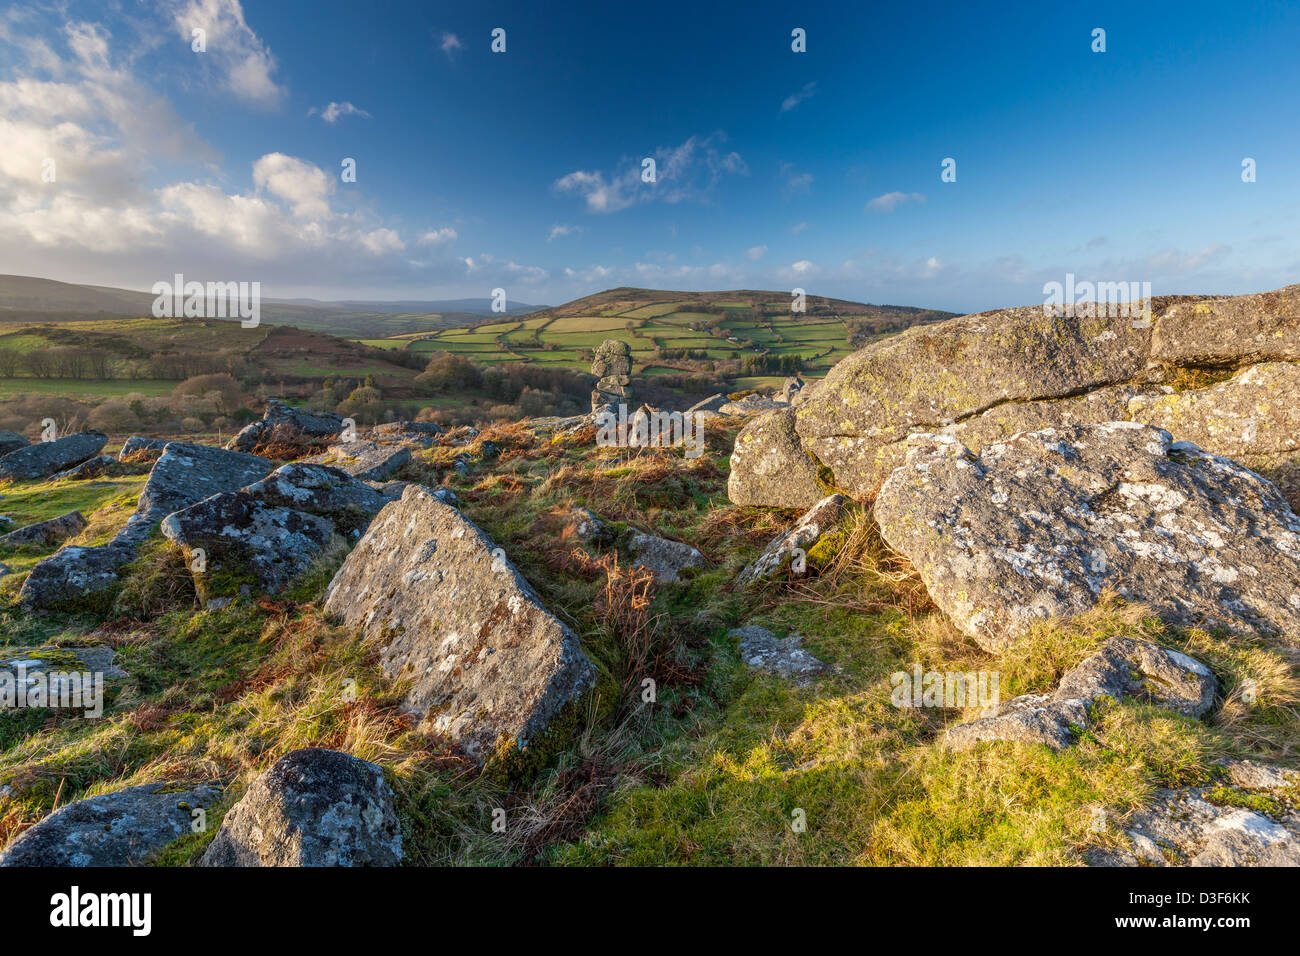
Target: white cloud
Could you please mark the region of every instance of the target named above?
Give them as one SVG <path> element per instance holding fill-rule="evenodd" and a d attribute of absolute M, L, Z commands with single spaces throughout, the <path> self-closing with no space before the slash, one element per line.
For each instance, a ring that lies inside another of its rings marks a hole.
<path fill-rule="evenodd" d="M 812 174 L 807 172 L 799 173 L 793 163 L 783 162 L 778 167 L 779 176 L 783 179 L 783 186 L 782 191 L 785 198 L 789 199 L 796 195 L 809 192 L 814 178 Z"/>
<path fill-rule="evenodd" d="M 746 255 L 752 261 L 756 261 L 762 258 L 767 252 L 769 248 L 765 245 L 758 246 L 754 246 L 747 250 Z"/>
<path fill-rule="evenodd" d="M 791 232 L 794 234 L 799 234 L 808 229 L 810 225 L 806 222 L 802 221 L 791 227 Z"/>
<path fill-rule="evenodd" d="M 449 59 L 453 59 L 456 53 L 460 51 L 463 45 L 462 42 L 458 36 L 449 32 L 442 32 L 440 40 L 440 48 L 443 53 L 447 55 Z"/>
<path fill-rule="evenodd" d="M 783 113 L 794 109 L 801 103 L 813 95 L 816 87 L 816 82 L 809 82 L 803 86 L 801 90 L 784 98 L 780 111 Z"/>
<path fill-rule="evenodd" d="M 288 201 L 293 207 L 294 215 L 300 218 L 317 219 L 328 219 L 331 215 L 329 197 L 334 189 L 334 180 L 314 164 L 280 153 L 272 153 L 263 156 L 256 161 L 253 167 L 253 180 L 258 189 L 264 189 L 276 197 Z"/>
<path fill-rule="evenodd" d="M 582 231 L 580 226 L 571 225 L 556 224 L 551 229 L 546 240 L 549 242 L 557 238 L 573 235 Z"/>
<path fill-rule="evenodd" d="M 332 124 L 342 117 L 353 115 L 365 118 L 370 118 L 370 113 L 356 106 L 349 101 L 342 102 L 331 102 L 325 107 L 319 110 L 313 106 L 308 112 L 308 116 L 319 114 L 326 123 Z"/>
<path fill-rule="evenodd" d="M 248 25 L 239 0 L 190 0 L 182 5 L 175 5 L 173 24 L 188 45 L 191 41 L 194 28 L 206 31 L 206 52 L 189 53 L 201 67 L 213 69 L 220 75 L 223 87 L 248 103 L 263 108 L 277 107 L 288 92 L 272 77 L 277 68 L 277 63 L 269 48 Z"/>
<path fill-rule="evenodd" d="M 874 198 L 867 203 L 865 209 L 872 212 L 889 214 L 901 205 L 908 203 L 924 203 L 926 199 L 925 195 L 918 193 L 907 194 L 900 191 L 893 191 Z"/>
<path fill-rule="evenodd" d="M 421 245 L 443 245 L 455 241 L 458 237 L 456 230 L 450 227 L 446 227 L 427 231 L 421 235 L 417 241 Z"/>
<path fill-rule="evenodd" d="M 658 201 L 672 204 L 686 201 L 705 202 L 722 178 L 728 175 L 748 175 L 748 168 L 737 152 L 725 150 L 726 134 L 717 133 L 703 138 L 693 136 L 677 147 L 660 147 L 653 152 L 656 168 L 656 183 L 642 182 L 642 158 L 625 158 L 617 170 L 609 174 L 599 171 L 577 170 L 557 179 L 551 186 L 557 193 L 577 195 L 584 199 L 588 211 L 594 213 L 612 213 L 638 204 Z"/>

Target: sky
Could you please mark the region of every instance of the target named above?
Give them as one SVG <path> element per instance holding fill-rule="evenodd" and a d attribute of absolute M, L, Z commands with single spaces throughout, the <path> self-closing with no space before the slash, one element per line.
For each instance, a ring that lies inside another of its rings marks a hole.
<path fill-rule="evenodd" d="M 772 289 L 963 312 L 1043 302 L 1044 283 L 1077 280 L 1150 282 L 1153 293 L 1248 293 L 1300 282 L 1300 10 L 1297 2 L 947 3 L 454 3 L 312 0 L 46 0 L 0 6 L 0 272 L 145 290 L 178 272 L 198 281 L 261 281 L 263 296 L 383 299 L 486 297 L 503 287 L 509 301 L 551 305 L 618 285 L 689 290 Z M 493 31 L 504 30 L 504 51 L 493 51 Z"/>

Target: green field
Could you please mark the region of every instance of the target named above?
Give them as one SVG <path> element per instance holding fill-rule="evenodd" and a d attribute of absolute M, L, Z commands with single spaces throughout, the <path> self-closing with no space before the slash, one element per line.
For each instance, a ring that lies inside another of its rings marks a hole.
<path fill-rule="evenodd" d="M 590 369 L 590 353 L 606 340 L 615 339 L 629 344 L 638 374 L 665 374 L 700 371 L 702 364 L 742 360 L 748 356 L 798 356 L 803 362 L 802 374 L 819 377 L 858 346 L 852 343 L 854 332 L 892 331 L 915 322 L 944 318 L 947 314 L 808 297 L 808 312 L 796 315 L 788 312 L 789 300 L 773 292 L 688 293 L 657 293 L 649 290 L 617 289 L 513 320 L 494 319 L 475 326 L 440 330 L 412 341 L 410 335 L 386 340 L 364 339 L 363 344 L 387 348 L 405 348 L 422 353 L 448 352 L 480 364 L 522 363 L 584 371 Z M 690 358 L 659 357 L 660 349 L 704 353 Z"/>

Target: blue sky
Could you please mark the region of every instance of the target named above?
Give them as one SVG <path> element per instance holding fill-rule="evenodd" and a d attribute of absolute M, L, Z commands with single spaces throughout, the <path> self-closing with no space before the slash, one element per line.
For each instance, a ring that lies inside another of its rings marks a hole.
<path fill-rule="evenodd" d="M 845 298 L 969 311 L 1042 301 L 1042 283 L 1066 278 L 1151 282 L 1154 292 L 1250 292 L 1300 280 L 1300 5 L 1287 3 L 849 4 L 447 4 L 313 0 L 102 0 L 0 8 L 0 271 L 143 289 L 179 270 L 197 279 L 261 280 L 265 295 L 392 298 L 484 296 L 503 286 L 513 301 L 555 303 L 619 284 L 684 289 L 794 288 Z M 656 158 L 658 182 L 640 183 L 643 158 Z M 339 180 L 342 158 L 356 159 L 356 183 Z M 956 159 L 956 182 L 940 182 L 941 161 Z M 491 52 L 491 30 L 506 30 L 506 52 Z M 793 28 L 806 30 L 807 52 L 791 51 Z M 1244 158 L 1256 160 L 1257 181 L 1241 182 Z M 1106 29 L 1106 52 L 1093 53 L 1093 29 Z M 206 50 L 191 50 L 193 28 L 206 30 Z M 53 158 L 55 182 L 40 174 Z"/>

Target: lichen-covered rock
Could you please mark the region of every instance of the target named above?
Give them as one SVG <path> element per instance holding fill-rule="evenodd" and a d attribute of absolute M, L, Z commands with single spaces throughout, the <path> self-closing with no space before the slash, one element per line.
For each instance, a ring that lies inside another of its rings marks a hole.
<path fill-rule="evenodd" d="M 588 509 L 580 507 L 571 507 L 564 517 L 566 534 L 581 543 L 592 545 L 612 545 L 617 538 L 616 530 Z"/>
<path fill-rule="evenodd" d="M 0 543 L 5 545 L 20 544 L 51 545 L 60 543 L 80 533 L 89 523 L 79 511 L 73 511 L 58 517 L 24 527 L 0 536 Z"/>
<path fill-rule="evenodd" d="M 1159 790 L 1150 804 L 1136 811 L 1122 824 L 1125 846 L 1116 850 L 1094 849 L 1085 856 L 1095 866 L 1300 866 L 1300 808 L 1296 807 L 1300 773 L 1247 761 L 1225 761 L 1227 779 L 1209 786 Z"/>
<path fill-rule="evenodd" d="M 333 547 L 340 551 L 360 536 L 372 518 L 390 499 L 358 479 L 328 466 L 298 462 L 283 466 L 265 478 L 237 491 L 219 493 L 164 518 L 160 529 L 169 540 L 185 549 L 189 559 L 201 548 L 204 560 L 190 563 L 201 600 L 232 596 L 244 587 L 268 593 L 279 592 L 310 567 L 315 560 Z"/>
<path fill-rule="evenodd" d="M 803 647 L 801 635 L 793 634 L 785 638 L 777 638 L 771 631 L 756 625 L 748 625 L 728 631 L 728 637 L 739 640 L 738 652 L 742 661 L 750 668 L 766 671 L 801 686 L 806 686 L 825 674 L 834 672 L 835 667 L 818 659 Z"/>
<path fill-rule="evenodd" d="M 105 476 L 111 473 L 114 469 L 117 459 L 109 455 L 101 455 L 89 459 L 74 467 L 53 475 L 52 480 L 88 480 Z"/>
<path fill-rule="evenodd" d="M 693 547 L 685 543 L 647 534 L 637 531 L 629 537 L 627 546 L 633 565 L 645 567 L 654 574 L 657 582 L 662 584 L 679 582 L 683 571 L 705 567 L 704 555 Z"/>
<path fill-rule="evenodd" d="M 163 438 L 154 438 L 136 435 L 127 438 L 119 452 L 119 460 L 156 459 L 161 455 L 170 440 Z"/>
<path fill-rule="evenodd" d="M 27 447 L 30 443 L 25 437 L 9 430 L 0 430 L 0 458 L 8 454 L 21 448 Z"/>
<path fill-rule="evenodd" d="M 1135 328 L 1132 318 L 1049 317 L 1039 305 L 978 314 L 913 328 L 860 350 L 837 364 L 820 384 L 815 395 L 798 406 L 795 429 L 804 446 L 833 472 L 836 485 L 856 494 L 873 494 L 897 462 L 898 444 L 914 431 L 931 431 L 976 415 L 1006 401 L 1063 397 L 1134 379 L 1145 369 L 1150 329 Z"/>
<path fill-rule="evenodd" d="M 412 458 L 409 447 L 399 444 L 383 444 L 372 441 L 357 440 L 331 445 L 324 454 L 303 459 L 302 463 L 326 465 L 336 468 L 356 478 L 368 481 L 384 481 Z"/>
<path fill-rule="evenodd" d="M 1213 453 L 1227 457 L 1256 471 L 1277 484 L 1294 508 L 1300 507 L 1300 363 L 1263 363 L 1244 370 L 1209 388 L 1148 396 L 1135 396 L 1129 403 L 1127 417 L 1169 431 L 1176 439 L 1189 441 Z"/>
<path fill-rule="evenodd" d="M 1172 623 L 1250 628 L 1300 645 L 1300 520 L 1272 484 L 1245 468 L 1186 443 L 1174 444 L 1168 431 L 1122 422 L 1039 431 L 988 446 L 977 456 L 952 439 L 916 435 L 906 464 L 891 475 L 877 498 L 874 512 L 885 541 L 912 560 L 936 603 L 958 627 L 988 650 L 999 650 L 1022 635 L 1033 622 L 1050 617 L 1070 617 L 1092 608 L 1106 589 L 1148 605 Z"/>
<path fill-rule="evenodd" d="M 109 591 L 117 582 L 120 570 L 136 557 L 139 546 L 165 517 L 219 492 L 243 487 L 267 475 L 273 464 L 260 457 L 182 442 L 170 442 L 151 470 L 134 513 L 125 526 L 106 546 L 67 546 L 36 565 L 22 585 L 18 599 L 31 611 L 77 604 Z"/>
<path fill-rule="evenodd" d="M 474 760 L 484 764 L 495 756 L 511 757 L 537 744 L 551 727 L 594 683 L 596 670 L 583 652 L 576 635 L 544 607 L 537 595 L 504 554 L 478 527 L 421 485 L 411 485 L 400 500 L 384 506 L 330 583 L 324 605 L 325 611 L 380 643 L 381 665 L 386 677 L 412 681 L 402 707 L 419 717 L 424 727 L 446 735 Z"/>
<path fill-rule="evenodd" d="M 596 411 L 620 404 L 631 405 L 633 395 L 630 378 L 632 367 L 631 349 L 628 344 L 619 340 L 606 340 L 596 349 L 591 370 L 598 380 L 591 396 L 592 411 Z"/>
<path fill-rule="evenodd" d="M 1187 655 L 1140 640 L 1119 636 L 1110 638 L 1099 651 L 1066 673 L 1053 693 L 1021 695 L 1001 706 L 996 714 L 947 728 L 943 743 L 953 749 L 968 749 L 981 742 L 997 740 L 1042 743 L 1058 751 L 1072 745 L 1089 723 L 1089 706 L 1104 696 L 1116 701 L 1134 699 L 1149 702 L 1191 717 L 1203 716 L 1213 704 L 1218 685 L 1210 669 Z"/>
<path fill-rule="evenodd" d="M 752 394 L 735 401 L 729 401 L 718 408 L 719 414 L 731 417 L 746 417 L 782 409 L 788 407 L 787 402 L 759 394 Z"/>
<path fill-rule="evenodd" d="M 1119 389 L 1141 390 L 1177 379 L 1181 369 L 1232 369 L 1265 362 L 1295 362 L 1300 351 L 1300 289 L 1299 285 L 1264 294 L 1223 298 L 1161 297 L 1151 300 L 1151 321 L 1140 315 L 1052 316 L 1041 305 L 1006 309 L 914 327 L 898 335 L 872 343 L 840 362 L 822 381 L 798 395 L 793 440 L 774 438 L 769 454 L 733 460 L 732 476 L 743 489 L 754 463 L 775 459 L 797 468 L 804 449 L 826 469 L 827 482 L 856 496 L 871 496 L 906 454 L 903 444 L 910 433 L 950 429 L 972 448 L 1021 430 L 1128 419 L 1127 413 L 1107 411 Z M 781 487 L 769 487 L 742 503 L 787 507 L 799 504 L 780 497 Z M 1098 402 L 1085 400 L 1100 391 Z"/>
<path fill-rule="evenodd" d="M 736 579 L 737 586 L 745 587 L 789 573 L 798 576 L 806 574 L 809 568 L 816 569 L 826 562 L 813 552 L 820 543 L 829 548 L 832 543 L 831 538 L 843 521 L 850 499 L 837 493 L 823 499 L 801 517 L 794 527 L 773 539 L 758 558 L 745 567 Z"/>
<path fill-rule="evenodd" d="M 438 443 L 445 430 L 437 423 L 404 420 L 375 425 L 371 430 L 371 437 L 376 441 L 406 443 L 426 447 L 430 447 Z"/>
<path fill-rule="evenodd" d="M 976 453 L 989 444 L 1008 440 L 1018 433 L 1042 430 L 1046 428 L 1129 420 L 1131 404 L 1155 400 L 1173 391 L 1166 386 L 1140 385 L 1105 386 L 1081 396 L 1052 400 L 1007 402 L 939 430 L 938 434 L 952 437 Z M 905 459 L 907 445 L 898 445 L 898 465 Z"/>
<path fill-rule="evenodd" d="M 1264 293 L 1214 298 L 1192 298 L 1174 303 L 1160 313 L 1154 323 L 1149 360 L 1154 364 L 1177 366 L 1239 367 L 1266 362 L 1300 362 L 1300 284 Z"/>
<path fill-rule="evenodd" d="M 255 867 L 396 866 L 402 859 L 401 833 L 392 793 L 379 766 L 337 751 L 305 748 L 285 755 L 253 783 L 242 799 L 227 814 L 199 864 L 208 867 Z"/>
<path fill-rule="evenodd" d="M 165 783 L 154 783 L 76 801 L 52 813 L 16 838 L 0 857 L 0 866 L 84 867 L 89 866 L 121 867 L 147 864 L 167 845 L 192 832 L 193 810 L 209 807 L 220 799 L 221 791 L 213 787 L 184 788 Z"/>
<path fill-rule="evenodd" d="M 728 496 L 732 503 L 739 505 L 770 505 L 793 508 L 811 508 L 830 491 L 822 483 L 817 462 L 805 452 L 795 432 L 795 409 L 781 409 L 753 419 L 738 433 L 734 446 L 728 483 Z"/>
<path fill-rule="evenodd" d="M 279 401 L 273 400 L 268 403 L 262 419 L 251 423 L 241 430 L 226 447 L 239 451 L 249 451 L 267 438 L 276 426 L 285 425 L 313 439 L 333 439 L 343 433 L 345 425 L 342 417 L 331 413 L 315 413 L 286 405 Z"/>
<path fill-rule="evenodd" d="M 27 480 L 51 476 L 98 455 L 108 441 L 108 436 L 99 431 L 84 431 L 47 442 L 40 442 L 21 447 L 0 457 L 0 480 Z"/>

